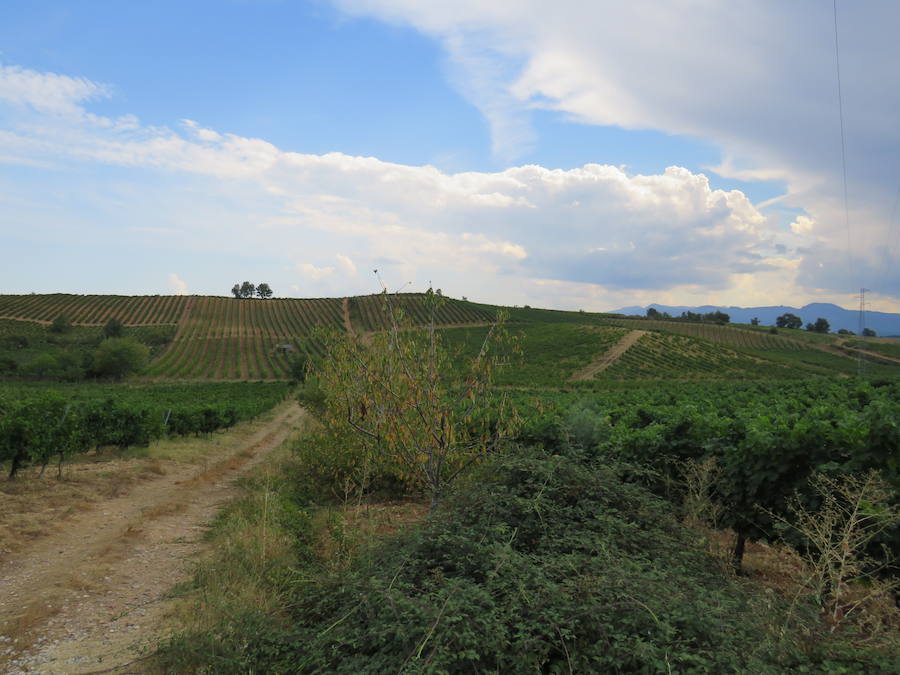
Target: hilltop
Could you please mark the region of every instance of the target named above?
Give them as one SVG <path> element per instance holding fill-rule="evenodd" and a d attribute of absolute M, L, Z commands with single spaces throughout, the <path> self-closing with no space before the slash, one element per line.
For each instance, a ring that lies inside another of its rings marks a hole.
<path fill-rule="evenodd" d="M 47 295 L 0 295 L 0 362 L 7 377 L 21 378 L 32 371 L 31 379 L 61 379 L 65 369 L 35 370 L 32 362 L 39 357 L 73 361 L 72 352 L 85 359 L 84 351 L 102 339 L 102 327 L 110 318 L 120 319 L 129 335 L 152 346 L 153 356 L 143 378 L 158 380 L 287 380 L 296 375 L 298 362 L 321 355 L 320 328 L 360 335 L 386 329 L 390 324 L 383 295 L 303 299 L 238 299 L 209 296 L 118 296 L 51 294 Z M 592 387 L 602 383 L 654 379 L 779 379 L 811 376 L 856 374 L 862 357 L 868 375 L 900 375 L 900 340 L 869 340 L 863 345 L 841 336 L 782 329 L 773 334 L 768 328 L 737 323 L 725 325 L 671 320 L 663 321 L 609 314 L 488 305 L 445 297 L 434 319 L 444 330 L 446 340 L 464 357 L 475 355 L 487 328 L 501 310 L 507 314 L 511 330 L 519 336 L 524 357 L 497 374 L 500 386 Z M 423 324 L 429 317 L 421 294 L 407 293 L 386 297 L 414 323 Z M 62 315 L 73 327 L 68 335 L 50 335 L 49 324 Z M 774 316 L 792 308 L 769 308 Z M 673 315 L 681 308 L 659 307 Z"/>

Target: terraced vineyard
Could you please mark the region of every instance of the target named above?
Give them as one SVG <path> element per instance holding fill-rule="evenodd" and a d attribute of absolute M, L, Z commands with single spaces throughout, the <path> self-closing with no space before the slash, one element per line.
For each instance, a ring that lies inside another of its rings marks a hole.
<path fill-rule="evenodd" d="M 177 323 L 189 301 L 189 296 L 133 296 L 50 294 L 46 295 L 0 295 L 0 317 L 31 321 L 41 323 L 49 323 L 62 314 L 74 325 L 102 325 L 112 317 L 118 318 L 125 326 L 151 326 Z"/>
<path fill-rule="evenodd" d="M 697 379 L 745 377 L 755 379 L 768 376 L 785 377 L 789 375 L 790 366 L 766 361 L 743 354 L 716 343 L 694 339 L 684 336 L 651 332 L 643 336 L 614 363 L 598 375 L 598 379 Z"/>
<path fill-rule="evenodd" d="M 609 322 L 614 324 L 629 328 L 665 332 L 699 338 L 713 342 L 738 348 L 768 351 L 801 350 L 806 347 L 795 339 L 778 334 L 772 334 L 767 331 L 752 330 L 714 324 L 671 321 L 660 321 L 636 319 L 616 319 Z"/>
<path fill-rule="evenodd" d="M 357 331 L 375 331 L 384 330 L 390 327 L 391 321 L 384 294 L 348 298 L 351 323 Z M 448 300 L 435 312 L 435 322 L 440 325 L 483 324 L 491 322 L 496 317 L 496 312 L 491 311 L 484 306 L 457 300 Z M 423 324 L 429 322 L 429 314 L 423 302 L 424 294 L 409 294 L 389 296 L 393 310 L 399 309 L 414 324 Z"/>
<path fill-rule="evenodd" d="M 517 337 L 522 356 L 511 358 L 508 364 L 498 369 L 495 379 L 496 385 L 518 387 L 558 387 L 564 385 L 573 374 L 604 354 L 628 332 L 620 328 L 577 325 L 570 323 L 511 323 L 508 327 L 510 334 Z M 445 342 L 452 351 L 459 354 L 462 359 L 471 359 L 477 355 L 488 331 L 487 327 L 449 328 L 445 333 Z"/>
<path fill-rule="evenodd" d="M 295 353 L 306 351 L 317 353 L 322 348 L 309 336 L 318 325 L 343 330 L 342 303 L 341 299 L 275 299 L 260 301 L 241 301 L 217 297 L 194 297 L 184 320 L 180 323 L 178 333 L 164 354 L 150 365 L 148 376 L 188 380 L 283 379 L 288 377 L 291 355 L 278 347 L 289 344 Z"/>
<path fill-rule="evenodd" d="M 126 325 L 126 335 L 157 346 L 145 376 L 154 380 L 211 381 L 291 379 L 291 366 L 298 354 L 320 355 L 324 349 L 314 336 L 317 327 L 362 333 L 387 329 L 390 323 L 382 294 L 348 298 L 244 300 L 205 296 L 114 296 L 54 294 L 0 296 L 0 346 L 7 345 L 7 372 L 26 365 L 44 352 L 62 353 L 68 344 L 97 343 L 102 337 L 100 329 L 113 316 Z M 833 347 L 839 336 L 810 334 L 806 331 L 780 331 L 775 335 L 760 327 L 633 319 L 595 313 L 500 307 L 447 298 L 435 315 L 438 325 L 454 327 L 447 331 L 447 341 L 464 355 L 475 348 L 499 309 L 508 310 L 510 331 L 519 335 L 524 358 L 498 372 L 497 383 L 504 386 L 581 387 L 593 388 L 611 380 L 652 379 L 705 379 L 736 376 L 757 379 L 856 374 L 856 358 Z M 600 360 L 628 330 L 651 331 L 609 362 L 601 374 L 575 383 L 566 382 L 572 374 Z M 429 320 L 422 293 L 391 295 L 388 300 L 416 325 Z M 62 314 L 76 327 L 64 335 L 49 335 L 47 325 Z M 900 375 L 900 366 L 875 362 L 866 367 L 871 376 Z M 884 352 L 898 348 L 885 340 Z"/>

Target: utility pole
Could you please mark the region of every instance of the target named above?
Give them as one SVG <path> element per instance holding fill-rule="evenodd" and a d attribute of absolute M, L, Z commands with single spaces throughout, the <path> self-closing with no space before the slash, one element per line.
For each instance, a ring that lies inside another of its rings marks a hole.
<path fill-rule="evenodd" d="M 866 346 L 863 341 L 865 326 L 865 293 L 870 289 L 860 288 L 860 301 L 858 325 L 858 329 L 857 333 L 859 340 L 859 348 L 857 351 L 857 373 L 860 378 L 864 375 L 865 363 L 861 350 Z"/>

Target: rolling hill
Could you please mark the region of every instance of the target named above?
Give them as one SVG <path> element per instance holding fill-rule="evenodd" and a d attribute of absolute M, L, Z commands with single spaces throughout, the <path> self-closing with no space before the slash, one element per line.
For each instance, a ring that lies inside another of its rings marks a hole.
<path fill-rule="evenodd" d="M 497 385 L 590 388 L 634 380 L 675 379 L 773 379 L 856 374 L 861 364 L 867 374 L 881 376 L 900 375 L 900 340 L 880 340 L 874 348 L 836 336 L 781 329 L 775 334 L 762 327 L 642 319 L 603 314 L 488 305 L 446 298 L 434 318 L 445 330 L 446 342 L 463 357 L 475 355 L 489 324 L 500 310 L 506 311 L 511 331 L 519 336 L 523 355 L 498 374 Z M 0 295 L 0 359 L 23 365 L 40 354 L 44 344 L 63 350 L 66 346 L 48 335 L 48 324 L 63 315 L 74 327 L 68 342 L 89 344 L 100 339 L 100 328 L 111 318 L 119 318 L 131 335 L 141 340 L 142 331 L 151 331 L 157 340 L 164 335 L 144 376 L 156 380 L 289 380 L 293 360 L 303 352 L 313 356 L 323 353 L 318 331 L 325 329 L 362 334 L 386 329 L 390 324 L 383 295 L 341 298 L 245 300 L 208 296 L 118 296 L 54 294 L 50 295 Z M 422 294 L 390 295 L 391 306 L 401 309 L 414 324 L 428 320 Z M 6 376 L 15 377 L 15 368 L 10 365 Z"/>

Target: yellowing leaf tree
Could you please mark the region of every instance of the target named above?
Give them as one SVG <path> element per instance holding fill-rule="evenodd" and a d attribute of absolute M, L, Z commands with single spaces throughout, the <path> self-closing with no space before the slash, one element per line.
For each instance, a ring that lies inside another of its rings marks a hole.
<path fill-rule="evenodd" d="M 504 395 L 491 388 L 494 370 L 505 363 L 516 345 L 505 329 L 503 315 L 490 327 L 475 357 L 465 360 L 451 358 L 434 319 L 436 310 L 445 300 L 430 289 L 423 298 L 429 319 L 426 326 L 413 327 L 385 292 L 383 309 L 390 319 L 390 330 L 364 336 L 332 335 L 328 340 L 328 355 L 315 372 L 323 400 L 324 434 L 332 440 L 333 462 L 352 477 L 356 490 L 365 491 L 373 475 L 392 476 L 411 489 L 426 491 L 434 509 L 450 484 L 466 469 L 501 446 L 515 433 L 520 420 Z"/>

